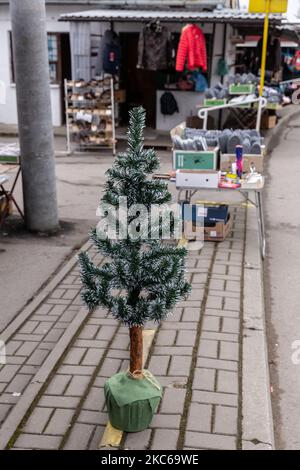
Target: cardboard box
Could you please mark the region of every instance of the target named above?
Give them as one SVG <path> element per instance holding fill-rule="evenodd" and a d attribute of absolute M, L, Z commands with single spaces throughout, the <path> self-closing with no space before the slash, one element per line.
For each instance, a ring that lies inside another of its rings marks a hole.
<path fill-rule="evenodd" d="M 282 109 L 282 108 L 281 104 L 277 103 L 268 102 L 266 107 L 269 111 L 270 110 L 276 111 Z"/>
<path fill-rule="evenodd" d="M 193 204 L 185 202 L 186 203 L 182 203 L 182 217 L 184 221 L 191 221 L 195 224 L 199 226 L 204 226 L 220 222 L 226 223 L 228 221 L 229 213 L 229 206 L 226 204 L 211 203 L 201 204 Z"/>
<path fill-rule="evenodd" d="M 232 227 L 233 220 L 229 213 L 229 217 L 227 223 L 221 222 L 216 222 L 214 226 L 206 227 L 204 227 L 204 240 L 207 241 L 221 241 L 225 240 L 229 233 Z"/>
<path fill-rule="evenodd" d="M 188 116 L 185 123 L 186 127 L 190 128 L 199 129 L 203 129 L 203 119 L 201 119 L 197 116 L 196 115 L 192 116 Z M 208 129 L 210 130 L 215 129 L 214 118 L 210 115 L 208 115 L 207 128 Z"/>
<path fill-rule="evenodd" d="M 218 168 L 219 150 L 219 146 L 214 148 L 210 148 L 206 151 L 199 151 L 187 150 L 173 149 L 173 169 L 176 170 L 180 169 L 189 170 L 215 170 Z M 184 139 L 184 135 L 186 127 L 186 122 L 183 122 L 171 130 L 170 134 L 171 138 L 176 135 Z"/>
<path fill-rule="evenodd" d="M 272 129 L 276 127 L 277 121 L 277 117 L 278 116 L 274 115 L 263 114 L 261 121 L 261 129 L 267 130 L 268 129 Z"/>
<path fill-rule="evenodd" d="M 214 149 L 210 149 L 206 151 L 179 150 L 173 150 L 173 169 L 178 170 L 178 169 L 189 170 L 216 170 L 218 166 L 218 162 L 219 148 L 215 147 Z"/>
<path fill-rule="evenodd" d="M 195 240 L 204 241 L 204 228 L 203 226 L 195 225 L 192 221 L 188 220 L 183 222 L 183 228 L 184 238 L 188 240 Z"/>
<path fill-rule="evenodd" d="M 186 127 L 191 128 L 198 129 L 202 129 L 203 127 L 203 120 L 199 118 L 199 117 L 195 115 L 190 115 L 192 116 L 188 116 L 186 120 Z"/>
<path fill-rule="evenodd" d="M 203 236 L 204 241 L 208 241 L 221 242 L 225 240 L 228 236 L 232 228 L 233 223 L 233 219 L 231 218 L 229 213 L 229 217 L 227 223 L 221 222 L 215 222 L 214 226 L 206 227 L 196 225 L 191 221 L 184 221 L 184 235 L 187 240 L 197 240 L 201 241 Z"/>
<path fill-rule="evenodd" d="M 114 90 L 114 99 L 116 103 L 125 103 L 126 101 L 126 90 L 124 89 Z"/>
<path fill-rule="evenodd" d="M 250 172 L 251 164 L 253 163 L 255 167 L 257 172 L 263 173 L 264 169 L 264 155 L 263 154 L 259 155 L 243 155 L 243 172 Z M 232 163 L 236 162 L 236 155 L 232 154 L 220 154 L 220 170 L 223 172 L 232 172 Z"/>
<path fill-rule="evenodd" d="M 218 188 L 220 177 L 220 171 L 190 170 L 176 170 L 176 187 L 183 188 L 214 188 L 214 189 Z"/>

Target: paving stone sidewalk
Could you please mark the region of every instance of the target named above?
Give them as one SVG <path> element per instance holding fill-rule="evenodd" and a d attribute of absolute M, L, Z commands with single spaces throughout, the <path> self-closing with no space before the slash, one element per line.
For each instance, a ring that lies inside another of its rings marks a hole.
<path fill-rule="evenodd" d="M 191 296 L 177 307 L 172 315 L 157 329 L 147 366 L 164 387 L 163 399 L 150 429 L 140 433 L 124 434 L 121 447 L 125 449 L 242 449 L 242 373 L 243 268 L 244 262 L 246 208 L 242 206 L 233 210 L 233 231 L 224 243 L 206 243 L 201 251 L 189 251 L 188 270 L 193 289 Z M 0 418 L 2 425 L 0 444 L 1 448 L 26 449 L 97 449 L 107 423 L 103 387 L 106 378 L 128 366 L 129 347 L 128 330 L 108 317 L 102 309 L 97 309 L 90 315 L 82 315 L 78 266 L 70 263 L 70 269 L 61 281 L 12 336 L 7 344 L 7 364 L 0 368 Z M 56 346 L 73 325 L 73 332 L 51 370 L 46 370 L 43 380 L 35 379 L 45 368 L 45 360 L 54 354 Z M 40 382 L 37 394 L 31 400 L 29 386 L 35 386 L 35 382 Z M 90 252 L 99 264 L 104 261 L 91 247 Z"/>

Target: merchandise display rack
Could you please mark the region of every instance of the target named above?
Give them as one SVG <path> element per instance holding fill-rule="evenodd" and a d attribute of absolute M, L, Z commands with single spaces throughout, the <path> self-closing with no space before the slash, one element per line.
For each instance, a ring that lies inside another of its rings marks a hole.
<path fill-rule="evenodd" d="M 234 110 L 241 107 L 241 103 L 229 103 L 222 106 L 209 107 L 203 108 L 201 105 L 198 112 L 198 116 L 203 122 L 203 129 L 207 131 L 208 117 L 208 113 L 219 110 L 228 109 Z M 258 97 L 260 98 L 248 98 L 246 102 L 242 104 L 242 106 L 247 105 L 251 106 L 257 102 L 257 110 L 254 111 L 257 112 L 256 121 L 256 130 L 260 132 L 262 112 L 266 106 L 267 102 L 266 98 Z M 242 129 L 249 128 L 249 119 L 246 118 L 244 124 L 244 120 L 239 119 L 240 123 Z"/>
<path fill-rule="evenodd" d="M 114 80 L 111 76 L 98 79 L 93 79 L 87 82 L 82 80 L 65 80 L 64 84 L 65 90 L 66 123 L 67 133 L 67 151 L 69 155 L 76 150 L 96 150 L 100 148 L 109 148 L 113 150 L 114 156 L 116 152 L 115 125 L 114 94 Z"/>
<path fill-rule="evenodd" d="M 245 96 L 245 97 L 249 95 L 254 94 L 256 90 L 256 85 L 251 83 L 247 83 L 249 84 L 241 84 L 237 85 L 232 83 L 229 87 L 229 96 L 228 98 L 220 99 L 216 98 L 204 99 L 203 105 L 204 107 L 208 107 L 223 106 L 223 105 L 230 104 L 230 97 Z M 250 105 L 246 103 L 246 104 L 241 103 L 239 107 L 241 108 L 244 107 L 251 107 Z"/>

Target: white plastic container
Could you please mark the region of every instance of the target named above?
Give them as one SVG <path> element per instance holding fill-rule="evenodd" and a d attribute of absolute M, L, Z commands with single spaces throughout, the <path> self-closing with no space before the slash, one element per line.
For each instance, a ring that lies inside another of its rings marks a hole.
<path fill-rule="evenodd" d="M 218 188 L 221 172 L 219 171 L 190 170 L 176 170 L 176 188 L 189 188 L 193 189 L 202 188 Z"/>

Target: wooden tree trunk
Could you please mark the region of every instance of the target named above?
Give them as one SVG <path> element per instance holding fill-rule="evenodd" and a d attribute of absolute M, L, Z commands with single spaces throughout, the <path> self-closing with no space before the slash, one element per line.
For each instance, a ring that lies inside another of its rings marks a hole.
<path fill-rule="evenodd" d="M 142 327 L 134 326 L 129 329 L 130 335 L 130 372 L 133 373 L 136 371 L 141 371 L 143 366 L 143 338 L 142 333 L 143 329 Z"/>

